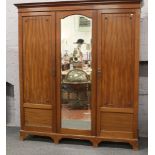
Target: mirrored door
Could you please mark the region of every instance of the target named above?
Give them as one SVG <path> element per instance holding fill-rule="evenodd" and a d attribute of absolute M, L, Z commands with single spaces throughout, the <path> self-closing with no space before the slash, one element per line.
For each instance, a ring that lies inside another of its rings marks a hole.
<path fill-rule="evenodd" d="M 93 38 L 92 34 L 93 28 L 92 22 L 92 18 L 85 15 L 79 14 L 73 14 L 66 16 L 63 15 L 61 15 L 65 17 L 60 17 L 60 27 L 59 25 L 60 32 L 59 37 L 60 41 L 59 48 L 60 53 L 59 54 L 59 74 L 60 98 L 59 103 L 60 108 L 58 113 L 60 114 L 60 128 L 63 129 L 80 130 L 91 131 L 92 129 L 92 100 L 92 96 L 93 90 L 92 92 L 93 84 L 93 79 L 95 80 L 93 76 L 93 65 L 94 65 L 92 52 L 93 46 L 92 42 Z"/>

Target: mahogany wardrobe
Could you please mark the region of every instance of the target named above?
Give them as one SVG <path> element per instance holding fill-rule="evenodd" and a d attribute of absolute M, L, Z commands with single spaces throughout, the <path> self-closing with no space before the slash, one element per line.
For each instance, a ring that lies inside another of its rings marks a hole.
<path fill-rule="evenodd" d="M 30 3 L 14 4 L 18 7 L 19 23 L 19 59 L 20 81 L 20 100 L 21 122 L 20 138 L 23 140 L 29 135 L 38 135 L 51 137 L 55 143 L 59 143 L 61 139 L 66 138 L 88 140 L 95 146 L 104 141 L 121 142 L 130 143 L 134 150 L 138 148 L 138 87 L 139 65 L 140 15 L 141 0 L 73 0 L 71 1 L 64 1 L 37 3 Z"/>

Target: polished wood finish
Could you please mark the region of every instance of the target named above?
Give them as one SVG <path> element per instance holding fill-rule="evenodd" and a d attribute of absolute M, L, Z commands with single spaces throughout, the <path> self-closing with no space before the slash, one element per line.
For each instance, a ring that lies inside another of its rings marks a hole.
<path fill-rule="evenodd" d="M 134 113 L 133 108 L 112 108 L 106 107 L 102 107 L 101 106 L 100 111 L 107 112 L 121 113 Z"/>
<path fill-rule="evenodd" d="M 134 60 L 135 58 L 134 69 L 134 74 L 135 72 L 134 77 L 134 103 L 133 107 L 134 111 L 134 116 L 133 114 L 134 118 L 133 125 L 134 134 L 134 138 L 137 138 L 138 136 L 138 111 L 139 95 L 139 57 L 140 45 L 139 47 L 140 43 L 140 9 L 136 9 L 138 10 L 134 10 L 136 11 L 135 18 L 135 36 L 134 41 L 135 49 L 135 53 Z"/>
<path fill-rule="evenodd" d="M 51 104 L 52 94 L 52 88 L 54 83 L 52 83 L 53 79 L 51 79 L 52 77 L 52 63 L 51 58 L 53 57 L 51 51 L 51 43 L 50 45 L 51 39 L 51 20 L 52 20 L 50 16 L 33 16 L 29 17 L 23 17 L 23 30 L 24 34 L 23 39 L 23 70 L 24 78 L 23 76 L 24 84 L 24 103 L 27 102 L 34 104 L 36 103 L 45 104 Z"/>
<path fill-rule="evenodd" d="M 23 140 L 29 135 L 49 136 L 57 144 L 61 139 L 66 138 L 78 139 L 91 141 L 94 147 L 97 147 L 99 143 L 103 141 L 126 142 L 132 145 L 134 150 L 138 149 L 138 85 L 139 57 L 140 7 L 141 5 L 140 0 L 102 0 L 104 1 L 85 0 L 73 1 L 59 2 L 33 3 L 17 4 L 19 15 L 19 55 L 20 93 L 20 98 L 21 124 L 20 139 Z M 80 14 L 92 18 L 93 24 L 93 47 L 92 51 L 93 63 L 93 73 L 92 88 L 93 92 L 91 100 L 92 120 L 92 131 L 87 131 L 68 129 L 61 129 L 60 122 L 61 124 L 60 99 L 60 20 L 65 17 L 74 14 Z"/>
<path fill-rule="evenodd" d="M 29 108 L 40 109 L 52 109 L 52 105 L 38 104 L 24 103 L 23 107 L 25 108 Z"/>
<path fill-rule="evenodd" d="M 125 132 L 123 131 L 132 132 L 133 124 L 133 115 L 131 114 L 118 113 L 108 112 L 103 112 L 105 113 L 101 113 L 101 132 L 104 131 L 102 132 L 107 131 L 120 131 Z"/>
<path fill-rule="evenodd" d="M 91 4 L 95 5 L 96 3 L 96 5 L 103 4 L 101 5 L 106 4 L 121 4 L 119 3 L 124 4 L 122 3 L 128 4 L 132 3 L 133 4 L 138 4 L 142 1 L 140 0 L 69 0 L 65 1 L 61 1 L 49 2 L 43 3 L 45 2 L 35 3 L 23 3 L 15 4 L 15 6 L 19 7 L 17 8 L 32 7 L 42 7 L 57 6 L 64 6 L 68 5 L 66 6 L 82 5 L 91 5 L 89 4 L 93 5 Z"/>
<path fill-rule="evenodd" d="M 128 108 L 133 107 L 133 103 L 134 71 L 134 66 L 133 68 L 134 61 L 133 57 L 135 52 L 134 52 L 132 35 L 134 35 L 133 23 L 134 24 L 135 24 L 133 19 L 134 14 L 132 12 L 130 13 L 120 13 L 116 11 L 116 13 L 107 14 L 103 12 L 99 13 L 99 20 L 101 25 L 101 29 L 99 29 L 101 36 L 100 34 L 101 43 L 100 45 L 101 55 L 99 55 L 101 62 L 98 67 L 98 70 L 101 70 L 100 83 L 100 90 L 98 90 L 101 94 L 99 101 L 100 107 L 124 108 Z"/>
<path fill-rule="evenodd" d="M 87 135 L 87 136 L 91 135 L 91 131 L 89 130 L 83 130 L 71 129 L 61 128 L 60 131 L 60 133 L 64 134 L 68 134 L 79 135 Z"/>
<path fill-rule="evenodd" d="M 102 34 L 98 36 L 98 45 L 99 49 L 98 60 L 98 72 L 99 70 L 98 79 L 98 88 L 97 92 L 99 92 L 98 97 L 98 101 L 97 134 L 98 136 L 112 138 L 122 138 L 137 139 L 137 127 L 138 99 L 133 97 L 137 97 L 138 87 L 137 88 L 138 83 L 136 82 L 138 77 L 138 70 L 135 71 L 135 65 L 139 60 L 137 56 L 137 51 L 135 47 L 137 43 L 135 45 L 135 37 L 139 34 L 135 34 L 136 29 L 136 14 L 135 10 L 129 9 L 116 10 L 102 10 L 98 12 L 98 30 Z M 136 140 L 134 144 L 138 141 Z M 133 107 L 136 106 L 136 108 Z"/>
<path fill-rule="evenodd" d="M 24 110 L 25 122 L 25 126 L 28 127 L 46 127 L 44 128 L 48 127 L 51 128 L 52 117 L 52 113 L 51 110 L 39 109 L 25 108 Z"/>
<path fill-rule="evenodd" d="M 129 9 L 127 8 L 139 9 L 141 5 L 141 3 L 140 5 L 141 0 L 72 0 L 70 1 L 63 1 L 40 3 L 26 3 L 16 4 L 14 5 L 18 7 L 18 11 L 19 13 L 30 12 L 44 12 L 59 11 L 80 10 L 97 10 L 114 8 L 117 9 L 122 9 L 124 8 Z"/>
<path fill-rule="evenodd" d="M 21 89 L 20 87 L 21 95 L 21 108 L 22 124 L 21 122 L 22 130 L 28 126 L 35 126 L 43 128 L 43 123 L 39 124 L 35 119 L 39 119 L 39 117 L 44 117 L 39 113 L 41 112 L 49 116 L 43 118 L 42 122 L 47 119 L 48 125 L 52 130 L 52 125 L 55 130 L 53 123 L 55 120 L 51 117 L 52 113 L 51 112 L 52 108 L 50 107 L 54 106 L 55 102 L 54 103 L 55 97 L 54 93 L 55 91 L 55 58 L 54 60 L 55 54 L 55 44 L 54 42 L 55 26 L 53 22 L 54 18 L 55 18 L 54 13 L 39 13 L 37 14 L 31 13 L 22 15 L 19 16 L 20 38 L 20 75 L 21 83 L 20 81 Z M 42 111 L 38 109 L 51 109 Z M 46 129 L 46 124 L 45 127 Z"/>
<path fill-rule="evenodd" d="M 123 4 L 108 4 L 104 5 L 86 5 L 82 6 L 84 5 L 78 6 L 79 5 L 75 6 L 64 6 L 60 7 L 62 6 L 56 7 L 58 6 L 54 7 L 50 7 L 52 6 L 46 7 L 40 7 L 28 8 L 30 7 L 26 8 L 20 8 L 19 6 L 18 12 L 20 13 L 37 12 L 45 12 L 60 11 L 65 11 L 63 10 L 68 11 L 83 10 L 95 10 L 110 9 L 110 8 L 113 9 L 122 9 L 126 8 L 126 9 L 130 8 L 135 9 L 139 9 L 140 5 L 141 4 L 127 4 L 129 5 Z"/>

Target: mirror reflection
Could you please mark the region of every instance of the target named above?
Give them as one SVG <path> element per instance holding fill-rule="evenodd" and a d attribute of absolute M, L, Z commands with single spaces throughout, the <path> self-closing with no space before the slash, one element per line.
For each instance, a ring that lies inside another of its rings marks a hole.
<path fill-rule="evenodd" d="M 61 20 L 61 127 L 64 128 L 75 129 L 90 130 L 91 128 L 91 75 L 92 71 L 91 64 L 91 50 L 92 44 L 91 46 L 92 34 L 92 19 L 79 15 L 73 15 L 65 18 Z"/>

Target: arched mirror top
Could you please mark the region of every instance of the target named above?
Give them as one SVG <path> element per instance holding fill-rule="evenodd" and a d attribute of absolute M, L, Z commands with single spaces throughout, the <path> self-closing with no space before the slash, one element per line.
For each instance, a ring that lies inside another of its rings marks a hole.
<path fill-rule="evenodd" d="M 91 15 L 87 14 L 86 16 L 85 13 L 78 13 L 78 14 L 75 12 L 71 13 L 69 13 L 64 15 L 62 18 L 63 19 L 67 18 L 71 16 L 83 16 L 83 17 L 91 19 Z"/>
<path fill-rule="evenodd" d="M 82 44 L 82 48 L 89 48 L 91 44 L 92 34 L 92 19 L 86 16 L 82 15 L 75 15 L 75 14 L 73 15 L 65 16 L 65 18 L 61 19 L 61 42 L 62 52 L 67 51 L 65 50 L 73 51 L 76 47 L 78 43 L 81 43 L 78 41 L 82 41 L 81 44 Z"/>

